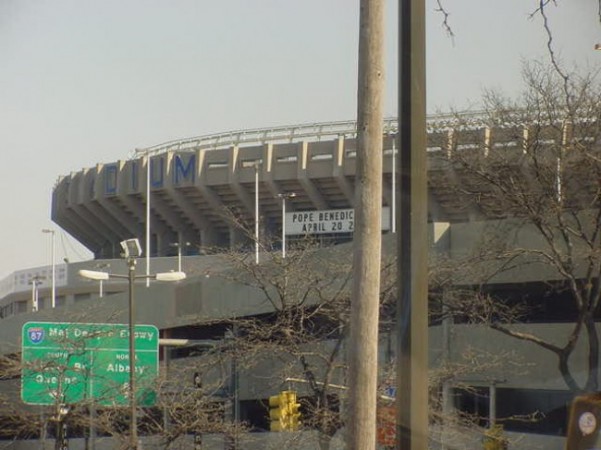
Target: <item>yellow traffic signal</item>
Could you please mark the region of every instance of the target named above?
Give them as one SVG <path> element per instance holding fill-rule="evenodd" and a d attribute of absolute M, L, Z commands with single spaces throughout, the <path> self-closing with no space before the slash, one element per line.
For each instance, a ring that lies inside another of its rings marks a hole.
<path fill-rule="evenodd" d="M 295 391 L 282 391 L 277 395 L 269 397 L 270 417 L 270 430 L 275 432 L 286 431 L 297 431 L 300 425 L 300 405 L 297 401 L 297 396 Z"/>
<path fill-rule="evenodd" d="M 276 432 L 284 431 L 286 427 L 285 428 L 285 424 L 287 413 L 287 397 L 281 393 L 274 396 L 269 396 L 270 418 L 271 421 L 270 426 L 270 430 Z"/>
<path fill-rule="evenodd" d="M 287 391 L 286 394 L 288 397 L 289 417 L 288 422 L 288 429 L 291 431 L 297 431 L 301 424 L 300 420 L 301 416 L 300 409 L 300 403 L 297 402 L 297 397 L 296 392 L 292 391 Z"/>

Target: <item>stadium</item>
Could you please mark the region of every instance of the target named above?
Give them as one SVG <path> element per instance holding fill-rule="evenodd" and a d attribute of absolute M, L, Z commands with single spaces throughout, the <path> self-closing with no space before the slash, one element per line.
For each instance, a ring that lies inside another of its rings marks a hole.
<path fill-rule="evenodd" d="M 138 237 L 142 251 L 137 274 L 145 274 L 185 271 L 187 279 L 174 283 L 136 282 L 136 323 L 156 326 L 161 337 L 160 374 L 167 380 L 177 380 L 183 390 L 193 388 L 199 362 L 232 334 L 232 317 L 258 318 L 268 324 L 277 307 L 265 301 L 265 292 L 231 274 L 258 263 L 277 271 L 272 262 L 289 249 L 288 259 L 310 237 L 313 258 L 302 264 L 319 267 L 335 279 L 335 287 L 349 294 L 336 273 L 325 269 L 324 261 L 350 261 L 356 164 L 356 122 L 349 121 L 238 131 L 178 140 L 135 150 L 122 161 L 106 162 L 58 178 L 52 195 L 52 221 L 94 253 L 94 260 L 18 270 L 2 282 L 0 303 L 2 322 L 0 350 L 8 358 L 21 354 L 21 329 L 25 323 L 127 323 L 128 285 L 125 279 L 90 281 L 79 276 L 81 270 L 102 270 L 117 274 L 127 274 L 128 265 L 121 255 L 123 241 Z M 534 167 L 523 161 L 535 144 L 544 146 L 546 153 L 568 141 L 566 128 L 539 127 L 517 122 L 494 124 L 482 113 L 428 117 L 428 222 L 432 256 L 457 260 L 483 238 L 486 228 L 504 229 L 503 239 L 515 246 L 541 244 L 534 228 L 524 225 L 517 213 L 476 180 L 475 173 L 459 160 L 468 154 L 494 161 L 497 173 L 511 173 L 520 184 L 532 180 Z M 470 320 L 450 322 L 443 319 L 430 321 L 430 363 L 432 367 L 458 361 L 478 342 L 484 355 L 512 352 L 512 361 L 525 361 L 518 371 L 505 365 L 483 365 L 479 370 L 444 382 L 445 408 L 478 415 L 483 430 L 504 417 L 542 412 L 546 419 L 531 423 L 508 420 L 504 423 L 507 434 L 518 443 L 509 448 L 563 448 L 568 404 L 572 395 L 558 372 L 553 355 L 539 354 L 531 343 L 524 344 Z M 267 399 L 291 386 L 304 400 L 302 410 L 309 424 L 310 407 L 315 407 L 306 370 L 294 373 L 288 363 L 259 363 L 251 369 L 230 362 L 225 382 L 208 368 L 205 384 L 226 384 L 215 388 L 225 400 L 208 402 L 224 404 L 219 420 L 230 423 L 245 422 L 252 432 L 243 435 L 210 428 L 180 431 L 179 446 L 189 449 L 197 435 L 207 435 L 208 448 L 262 448 L 279 445 L 296 433 L 260 433 L 269 430 Z M 487 280 L 488 292 L 517 303 L 525 299 L 540 306 L 519 328 L 534 329 L 546 338 L 569 333 L 572 323 L 557 318 L 573 312 L 566 306 L 558 306 L 564 294 L 542 295 L 542 286 L 561 279 L 556 271 L 532 262 L 495 272 Z M 384 120 L 383 214 L 384 254 L 394 246 L 396 207 L 396 119 Z M 579 158 L 562 162 L 571 175 L 550 181 L 567 204 L 583 205 L 595 198 L 594 184 Z M 65 421 L 71 448 L 113 448 L 115 435 Z M 27 448 L 36 439 L 49 446 L 53 436 L 47 413 L 36 429 L 21 433 L 11 448 Z M 468 432 L 432 439 L 432 448 L 480 448 L 482 434 L 471 436 Z M 19 375 L 1 380 L 0 392 L 18 403 Z M 384 361 L 392 360 L 393 332 L 384 325 L 380 345 Z M 464 273 L 453 284 L 471 286 L 480 283 L 481 274 Z M 297 448 L 317 448 L 318 438 L 307 437 L 285 445 Z M 580 342 L 570 363 L 584 371 L 585 349 Z M 0 439 L 14 439 L 14 431 L 8 423 L 0 425 Z M 344 395 L 329 393 L 330 409 L 337 412 Z M 342 444 L 340 425 L 330 433 L 332 449 Z M 151 431 L 143 432 L 146 448 L 159 442 Z M 337 368 L 330 382 L 344 384 L 344 369 Z M 164 418 L 164 428 L 174 430 L 176 417 Z M 222 255 L 245 255 L 237 266 Z M 309 298 L 307 310 L 319 309 L 319 298 Z M 324 348 L 331 348 L 338 337 L 321 338 Z M 306 426 L 307 436 L 323 428 Z M 152 413 L 147 413 L 144 426 L 149 429 Z M 323 316 L 317 328 L 330 326 Z M 547 158 L 549 167 L 557 168 L 556 160 Z M 11 412 L 5 408 L 0 413 L 5 419 Z"/>

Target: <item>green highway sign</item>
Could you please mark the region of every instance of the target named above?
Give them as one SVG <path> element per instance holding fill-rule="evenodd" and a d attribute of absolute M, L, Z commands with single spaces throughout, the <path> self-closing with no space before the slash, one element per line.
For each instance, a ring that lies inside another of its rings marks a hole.
<path fill-rule="evenodd" d="M 26 404 L 49 405 L 58 403 L 69 404 L 86 401 L 90 401 L 103 406 L 124 406 L 128 404 L 129 375 L 130 371 L 129 350 L 129 326 L 120 324 L 60 323 L 28 322 L 22 327 L 22 361 L 21 394 L 22 399 Z M 136 400 L 140 406 L 153 406 L 156 400 L 155 384 L 158 376 L 158 349 L 159 331 L 154 325 L 136 325 L 134 333 L 135 343 L 135 364 L 134 364 Z"/>

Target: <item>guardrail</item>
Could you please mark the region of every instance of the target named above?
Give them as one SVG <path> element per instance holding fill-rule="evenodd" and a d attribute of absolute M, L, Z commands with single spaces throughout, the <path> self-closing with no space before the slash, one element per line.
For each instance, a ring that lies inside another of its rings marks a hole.
<path fill-rule="evenodd" d="M 267 128 L 241 130 L 173 140 L 145 148 L 139 148 L 133 151 L 129 158 L 135 158 L 142 154 L 154 155 L 169 151 L 208 149 L 215 149 L 239 145 L 259 145 L 267 143 L 287 143 L 310 139 L 318 141 L 327 138 L 335 138 L 339 136 L 354 137 L 357 132 L 357 123 L 353 120 L 345 121 L 301 124 L 297 125 Z M 428 129 L 440 129 L 451 126 L 459 122 L 463 124 L 483 124 L 484 114 L 480 111 L 430 116 L 426 119 Z M 384 118 L 383 133 L 395 133 L 398 128 L 397 117 Z"/>

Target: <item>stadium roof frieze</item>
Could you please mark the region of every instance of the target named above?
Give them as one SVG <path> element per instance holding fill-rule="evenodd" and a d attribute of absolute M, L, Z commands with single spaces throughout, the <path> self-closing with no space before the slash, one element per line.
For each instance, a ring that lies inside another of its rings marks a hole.
<path fill-rule="evenodd" d="M 161 143 L 150 147 L 138 148 L 131 152 L 130 159 L 138 158 L 140 153 L 154 155 L 170 151 L 180 151 L 210 149 L 218 149 L 233 146 L 246 146 L 270 143 L 289 143 L 303 140 L 318 141 L 339 136 L 354 137 L 357 132 L 357 125 L 355 120 L 309 123 L 277 127 L 239 130 L 173 140 Z M 486 119 L 485 114 L 480 111 L 463 112 L 435 115 L 427 117 L 427 125 L 428 131 L 439 131 L 459 126 L 462 128 L 481 127 L 485 125 Z M 398 128 L 397 117 L 389 117 L 384 119 L 383 129 L 385 134 L 395 134 Z"/>

